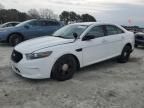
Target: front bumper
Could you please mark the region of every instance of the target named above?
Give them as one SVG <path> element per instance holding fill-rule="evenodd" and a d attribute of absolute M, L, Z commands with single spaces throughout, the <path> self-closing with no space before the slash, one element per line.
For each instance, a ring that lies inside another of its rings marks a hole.
<path fill-rule="evenodd" d="M 140 45 L 144 46 L 144 40 L 140 40 L 136 39 L 135 42 L 136 45 Z"/>
<path fill-rule="evenodd" d="M 48 58 L 44 59 L 38 60 L 30 60 L 30 61 L 23 59 L 18 63 L 16 63 L 11 60 L 11 63 L 10 61 L 12 71 L 18 74 L 23 77 L 30 79 L 43 79 L 50 78 L 51 74 L 51 71 L 52 67 L 51 63 L 48 63 L 47 60 Z"/>

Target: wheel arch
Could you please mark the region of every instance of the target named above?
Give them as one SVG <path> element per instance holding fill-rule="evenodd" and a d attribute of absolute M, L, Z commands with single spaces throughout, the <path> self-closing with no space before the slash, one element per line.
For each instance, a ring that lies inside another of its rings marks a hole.
<path fill-rule="evenodd" d="M 117 59 L 119 63 L 126 63 L 129 59 L 131 52 L 132 54 L 133 49 L 132 48 L 132 44 L 130 43 L 126 43 L 128 44 L 124 44 L 126 45 L 124 46 L 120 56 L 118 56 L 118 59 Z M 130 47 L 130 49 L 128 50 L 125 48 Z M 125 55 L 125 53 L 126 53 L 126 54 Z"/>
<path fill-rule="evenodd" d="M 78 58 L 78 57 L 73 54 L 67 54 L 73 56 L 75 59 L 77 63 L 77 69 L 80 69 L 80 62 Z"/>
<path fill-rule="evenodd" d="M 124 47 L 126 46 L 130 46 L 132 50 L 132 44 L 131 43 L 127 43 Z"/>
<path fill-rule="evenodd" d="M 71 56 L 76 60 L 77 64 L 77 69 L 81 68 L 80 67 L 80 62 L 77 56 L 71 53 L 66 53 L 68 54 L 64 54 L 59 57 L 57 58 L 59 59 L 57 59 L 54 64 L 58 61 L 57 60 L 59 60 L 61 57 L 69 55 Z"/>
<path fill-rule="evenodd" d="M 11 35 L 16 34 L 20 35 L 23 39 L 24 41 L 24 35 L 22 33 L 16 32 L 12 32 L 14 33 L 10 33 L 7 38 L 7 42 L 8 42 Z"/>
<path fill-rule="evenodd" d="M 131 50 L 132 53 L 133 49 L 133 48 L 131 43 L 126 43 L 128 44 L 125 44 L 122 50 L 123 52 L 123 50 L 126 46 L 130 46 Z M 121 53 L 122 53 L 122 52 L 121 51 Z"/>

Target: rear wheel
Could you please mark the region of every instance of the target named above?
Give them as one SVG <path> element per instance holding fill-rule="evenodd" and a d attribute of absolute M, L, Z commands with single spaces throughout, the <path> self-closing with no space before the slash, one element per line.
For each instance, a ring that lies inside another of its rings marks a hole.
<path fill-rule="evenodd" d="M 128 61 L 130 57 L 131 51 L 132 50 L 131 47 L 132 46 L 126 45 L 123 50 L 121 54 L 118 58 L 118 62 L 123 63 L 129 62 Z"/>
<path fill-rule="evenodd" d="M 77 69 L 77 63 L 74 57 L 70 55 L 66 55 L 64 56 L 63 56 L 59 59 L 57 60 L 53 67 L 52 71 L 51 78 L 55 79 L 59 81 L 63 81 L 68 80 L 72 78 L 74 74 Z"/>
<path fill-rule="evenodd" d="M 23 40 L 22 36 L 18 34 L 14 34 L 10 35 L 10 36 L 8 40 L 9 44 L 12 46 L 14 46 L 22 42 Z"/>

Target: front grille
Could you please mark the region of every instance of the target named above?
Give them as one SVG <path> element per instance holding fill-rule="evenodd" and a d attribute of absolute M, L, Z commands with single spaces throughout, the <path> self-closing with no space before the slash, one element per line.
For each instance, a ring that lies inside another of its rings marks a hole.
<path fill-rule="evenodd" d="M 23 55 L 15 50 L 13 50 L 11 57 L 12 61 L 16 62 L 17 63 L 21 61 L 23 57 Z"/>

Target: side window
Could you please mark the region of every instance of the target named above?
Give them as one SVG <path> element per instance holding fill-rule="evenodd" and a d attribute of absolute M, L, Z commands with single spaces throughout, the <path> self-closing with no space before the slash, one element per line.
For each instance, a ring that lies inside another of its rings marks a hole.
<path fill-rule="evenodd" d="M 54 21 L 48 21 L 47 24 L 47 26 L 59 26 L 60 24 L 58 22 Z"/>
<path fill-rule="evenodd" d="M 12 23 L 12 26 L 15 26 L 19 23 Z"/>
<path fill-rule="evenodd" d="M 61 23 L 54 21 L 56 22 L 53 22 L 54 27 L 55 26 L 59 26 L 60 24 Z"/>
<path fill-rule="evenodd" d="M 124 33 L 124 31 L 117 27 L 112 25 L 106 25 L 106 27 L 107 35 L 111 35 L 120 34 Z"/>
<path fill-rule="evenodd" d="M 119 35 L 120 34 L 124 33 L 124 31 L 117 27 L 117 31 Z"/>
<path fill-rule="evenodd" d="M 8 27 L 12 27 L 14 25 L 10 24 L 9 23 Z"/>
<path fill-rule="evenodd" d="M 47 21 L 40 21 L 40 25 L 43 26 L 47 26 Z"/>
<path fill-rule="evenodd" d="M 15 23 L 11 23 L 12 26 L 15 26 L 17 24 Z"/>
<path fill-rule="evenodd" d="M 103 26 L 97 26 L 93 28 L 86 34 L 88 35 L 92 35 L 96 37 L 96 38 L 105 36 L 105 35 L 104 31 Z"/>
<path fill-rule="evenodd" d="M 41 26 L 41 22 L 39 21 L 33 21 L 29 23 L 29 25 L 34 26 Z"/>
<path fill-rule="evenodd" d="M 4 27 L 9 27 L 13 25 L 10 24 L 8 24 Z"/>

